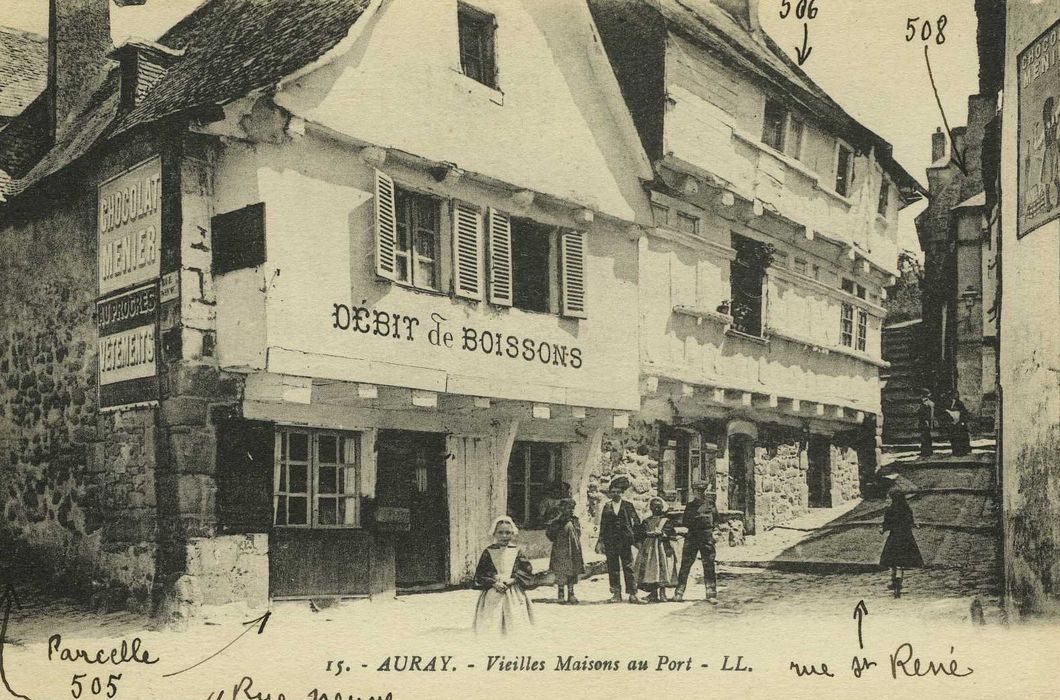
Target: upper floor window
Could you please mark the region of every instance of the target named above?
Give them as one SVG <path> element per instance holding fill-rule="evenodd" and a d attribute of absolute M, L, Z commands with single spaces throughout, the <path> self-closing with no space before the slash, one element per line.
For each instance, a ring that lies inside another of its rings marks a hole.
<path fill-rule="evenodd" d="M 394 252 L 396 281 L 403 282 L 419 288 L 434 290 L 439 290 L 438 271 L 441 202 L 436 198 L 396 187 L 395 198 L 397 238 Z"/>
<path fill-rule="evenodd" d="M 458 11 L 459 44 L 462 71 L 467 76 L 491 88 L 497 88 L 495 54 L 495 16 L 461 4 Z"/>
<path fill-rule="evenodd" d="M 854 157 L 852 149 L 844 144 L 840 142 L 837 147 L 836 168 L 835 192 L 845 197 L 849 195 L 852 189 Z"/>
<path fill-rule="evenodd" d="M 881 184 L 878 203 L 878 213 L 882 216 L 887 217 L 889 210 L 890 186 L 885 177 Z"/>
<path fill-rule="evenodd" d="M 856 349 L 863 352 L 866 351 L 867 339 L 867 312 L 863 310 L 859 309 L 857 313 L 857 317 L 858 321 L 857 326 L 856 345 Z"/>
<path fill-rule="evenodd" d="M 841 289 L 843 291 L 856 296 L 860 299 L 866 299 L 867 290 L 863 285 L 856 283 L 852 280 L 847 278 L 843 278 L 841 284 Z"/>
<path fill-rule="evenodd" d="M 808 275 L 808 264 L 806 260 L 801 258 L 794 258 L 793 269 L 796 273 L 803 275 Z"/>
<path fill-rule="evenodd" d="M 526 219 L 511 219 L 512 281 L 513 286 L 512 306 L 529 311 L 546 312 L 551 311 L 552 289 L 555 281 L 554 228 Z"/>
<path fill-rule="evenodd" d="M 442 291 L 451 284 L 454 295 L 468 299 L 534 311 L 557 312 L 566 317 L 586 318 L 588 250 L 586 232 L 559 228 L 527 219 L 516 219 L 497 209 L 480 207 L 457 199 L 450 202 L 397 185 L 389 175 L 377 170 L 375 178 L 376 270 L 380 277 L 422 289 Z M 439 261 L 444 258 L 451 263 L 451 273 L 444 277 Z M 452 228 L 451 236 L 442 232 L 446 220 Z"/>
<path fill-rule="evenodd" d="M 736 252 L 736 257 L 732 262 L 730 268 L 730 282 L 732 326 L 735 331 L 755 336 L 761 336 L 763 331 L 763 291 L 766 271 L 773 262 L 776 252 L 774 246 L 733 233 L 732 245 Z"/>
<path fill-rule="evenodd" d="M 767 99 L 765 106 L 762 142 L 776 150 L 790 155 L 795 158 L 801 158 L 805 129 L 804 123 L 796 117 L 783 105 L 776 101 Z"/>
<path fill-rule="evenodd" d="M 677 212 L 676 222 L 677 226 L 677 229 L 685 233 L 694 234 L 699 234 L 700 218 L 683 212 Z"/>
<path fill-rule="evenodd" d="M 841 330 L 840 341 L 843 346 L 850 347 L 853 345 L 854 331 L 854 308 L 853 304 L 847 303 L 843 303 L 841 307 Z"/>

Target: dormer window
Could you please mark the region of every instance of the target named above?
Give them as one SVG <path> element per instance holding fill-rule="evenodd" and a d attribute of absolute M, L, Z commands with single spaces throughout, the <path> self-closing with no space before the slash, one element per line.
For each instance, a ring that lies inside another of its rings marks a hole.
<path fill-rule="evenodd" d="M 495 19 L 492 15 L 464 5 L 460 5 L 458 11 L 459 45 L 462 71 L 468 77 L 491 88 L 497 89 L 495 53 Z"/>

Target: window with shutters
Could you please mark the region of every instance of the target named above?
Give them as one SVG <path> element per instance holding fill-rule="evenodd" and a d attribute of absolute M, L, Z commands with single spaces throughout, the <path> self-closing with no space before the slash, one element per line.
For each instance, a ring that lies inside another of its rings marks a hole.
<path fill-rule="evenodd" d="M 456 295 L 475 300 L 483 300 L 485 283 L 483 272 L 484 225 L 483 214 L 477 207 L 457 200 L 453 205 L 453 239 L 452 248 L 454 265 L 453 286 Z"/>
<path fill-rule="evenodd" d="M 514 307 L 529 311 L 548 312 L 552 311 L 552 289 L 555 285 L 554 240 L 556 236 L 555 228 L 525 219 L 511 219 L 511 237 L 513 294 L 512 303 Z"/>
<path fill-rule="evenodd" d="M 508 504 L 509 514 L 520 527 L 545 527 L 549 518 L 547 497 L 562 491 L 562 445 L 554 443 L 519 441 L 514 444 L 508 467 Z"/>
<path fill-rule="evenodd" d="M 291 429 L 283 429 L 276 432 L 276 457 L 274 474 L 273 521 L 276 526 L 325 528 L 330 527 L 360 527 L 360 463 L 359 434 Z"/>
<path fill-rule="evenodd" d="M 396 237 L 394 252 L 395 280 L 416 287 L 432 290 L 439 290 L 439 278 L 438 265 L 439 255 L 441 202 L 437 198 L 408 190 L 398 186 L 394 193 Z"/>
<path fill-rule="evenodd" d="M 458 23 L 461 66 L 463 73 L 470 78 L 491 88 L 497 88 L 495 52 L 495 16 L 462 4 L 458 8 Z"/>

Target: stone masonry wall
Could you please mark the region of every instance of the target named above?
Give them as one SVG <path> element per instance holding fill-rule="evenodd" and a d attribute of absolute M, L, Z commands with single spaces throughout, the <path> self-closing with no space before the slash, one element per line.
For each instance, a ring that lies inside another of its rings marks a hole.
<path fill-rule="evenodd" d="M 860 478 L 860 463 L 858 451 L 852 447 L 834 444 L 830 447 L 831 459 L 832 503 L 833 507 L 848 503 L 861 497 Z"/>
<path fill-rule="evenodd" d="M 155 421 L 151 408 L 102 414 L 97 405 L 94 301 L 96 289 L 95 187 L 69 188 L 62 198 L 42 199 L 20 209 L 7 206 L 0 221 L 0 460 L 0 545 L 6 574 L 20 578 L 35 576 L 52 580 L 53 585 L 93 597 L 96 602 L 111 607 L 148 608 L 155 568 Z"/>
<path fill-rule="evenodd" d="M 624 475 L 629 476 L 631 487 L 624 497 L 634 503 L 642 517 L 649 513 L 648 501 L 658 493 L 659 480 L 658 443 L 658 432 L 654 424 L 645 421 L 631 420 L 627 429 L 605 431 L 602 439 L 600 460 L 590 471 L 588 489 L 586 495 L 591 522 L 582 526 L 591 531 L 590 539 L 596 540 L 602 504 L 608 500 L 606 487 L 613 476 Z M 574 494 L 577 499 L 582 494 Z"/>
<path fill-rule="evenodd" d="M 755 451 L 756 532 L 762 532 L 767 527 L 786 522 L 807 512 L 809 494 L 806 474 L 808 467 L 807 455 L 800 442 L 786 440 L 777 444 L 757 447 Z"/>

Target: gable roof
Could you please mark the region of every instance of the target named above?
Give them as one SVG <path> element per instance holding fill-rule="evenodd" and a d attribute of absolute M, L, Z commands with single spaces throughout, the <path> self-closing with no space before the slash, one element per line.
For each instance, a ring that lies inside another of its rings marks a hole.
<path fill-rule="evenodd" d="M 0 126 L 19 114 L 28 107 L 45 88 L 47 80 L 48 46 L 46 37 L 8 27 L 0 27 Z"/>
<path fill-rule="evenodd" d="M 877 159 L 895 181 L 907 201 L 915 201 L 928 191 L 893 158 L 893 148 L 889 142 L 869 129 L 848 113 L 804 72 L 764 30 L 752 31 L 710 0 L 645 0 L 652 5 L 674 30 L 687 36 L 698 44 L 721 54 L 730 61 L 757 72 L 817 116 L 831 122 L 854 140 L 874 145 Z"/>
<path fill-rule="evenodd" d="M 120 114 L 118 71 L 112 71 L 103 86 L 67 131 L 67 137 L 55 146 L 23 176 L 6 179 L 0 170 L 0 198 L 14 196 L 84 155 L 93 145 L 140 126 L 199 108 L 222 104 L 273 84 L 322 56 L 342 40 L 373 0 L 207 0 L 168 31 L 157 43 L 184 53 L 137 106 Z M 3 149 L 3 131 L 0 131 L 0 153 Z"/>

